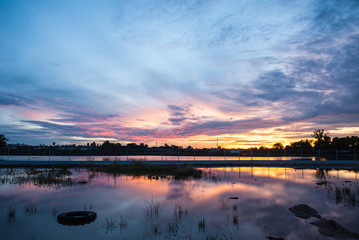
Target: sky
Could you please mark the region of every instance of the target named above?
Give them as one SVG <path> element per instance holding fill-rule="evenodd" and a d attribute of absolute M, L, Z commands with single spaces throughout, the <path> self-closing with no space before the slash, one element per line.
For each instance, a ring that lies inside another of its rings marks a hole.
<path fill-rule="evenodd" d="M 49 144 L 54 141 L 59 144 L 96 142 L 101 143 L 106 140 L 123 143 L 133 142 L 154 145 L 173 144 L 182 146 L 211 147 L 221 146 L 231 148 L 258 146 L 270 147 L 278 141 L 286 144 L 303 139 L 310 139 L 314 129 L 326 129 L 332 137 L 359 136 L 359 1 L 353 0 L 344 1 L 230 0 L 153 0 L 149 1 L 93 0 L 63 0 L 59 1 L 37 0 L 0 0 L 0 133 L 5 135 L 10 143 Z"/>

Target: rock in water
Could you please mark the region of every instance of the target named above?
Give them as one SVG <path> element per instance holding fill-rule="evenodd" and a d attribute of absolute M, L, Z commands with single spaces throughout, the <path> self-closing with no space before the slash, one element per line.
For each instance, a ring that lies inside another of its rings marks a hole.
<path fill-rule="evenodd" d="M 351 231 L 344 228 L 339 224 L 333 220 L 328 220 L 323 218 L 316 221 L 309 223 L 311 224 L 317 227 L 318 227 L 320 233 L 325 236 L 332 237 L 338 239 L 345 239 L 349 238 L 354 239 L 359 239 L 359 234 Z"/>
<path fill-rule="evenodd" d="M 309 219 L 307 218 L 314 217 L 321 218 L 321 217 L 316 210 L 305 204 L 300 204 L 289 208 L 289 210 L 295 214 L 296 216 L 305 219 Z"/>

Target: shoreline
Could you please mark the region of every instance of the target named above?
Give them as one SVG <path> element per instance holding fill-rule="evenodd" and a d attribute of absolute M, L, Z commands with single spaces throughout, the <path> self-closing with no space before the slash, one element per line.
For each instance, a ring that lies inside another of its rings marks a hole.
<path fill-rule="evenodd" d="M 123 166 L 144 165 L 188 165 L 194 167 L 278 167 L 301 168 L 329 168 L 342 169 L 359 170 L 359 161 L 351 160 L 337 160 L 321 161 L 299 160 L 254 160 L 200 160 L 164 161 L 161 160 L 155 161 L 85 161 L 14 161 L 0 160 L 0 168 L 19 168 L 38 167 L 43 168 L 62 167 L 73 168 L 78 167 L 82 168 L 107 166 L 115 164 Z"/>

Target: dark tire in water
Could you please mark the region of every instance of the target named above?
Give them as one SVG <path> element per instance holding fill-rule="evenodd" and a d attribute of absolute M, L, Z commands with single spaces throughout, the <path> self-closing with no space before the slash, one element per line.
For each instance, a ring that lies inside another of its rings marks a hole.
<path fill-rule="evenodd" d="M 59 223 L 65 225 L 74 226 L 87 224 L 92 222 L 97 219 L 97 215 L 95 212 L 89 211 L 75 211 L 71 212 L 68 212 L 59 214 L 57 217 L 58 224 Z"/>

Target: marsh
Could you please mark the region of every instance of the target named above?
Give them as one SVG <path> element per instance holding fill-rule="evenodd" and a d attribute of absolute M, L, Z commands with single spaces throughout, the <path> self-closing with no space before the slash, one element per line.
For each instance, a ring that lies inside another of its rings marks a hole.
<path fill-rule="evenodd" d="M 290 239 L 327 239 L 312 222 L 319 219 L 312 217 L 305 220 L 294 215 L 288 208 L 300 204 L 307 204 L 317 210 L 323 219 L 331 219 L 350 231 L 357 231 L 357 226 L 359 199 L 359 184 L 357 172 L 348 170 L 334 170 L 250 167 L 201 168 L 202 176 L 198 178 L 191 177 L 180 179 L 169 176 L 164 176 L 156 178 L 143 175 L 114 174 L 80 169 L 61 170 L 41 169 L 0 169 L 0 230 L 4 239 L 123 239 L 265 239 L 271 237 Z M 63 212 L 89 210 L 97 213 L 97 220 L 88 224 L 77 226 L 66 226 L 59 224 L 56 220 L 57 215 Z"/>

